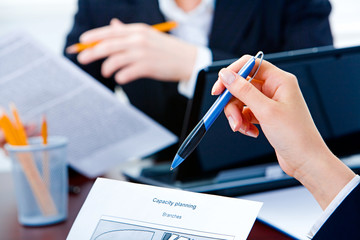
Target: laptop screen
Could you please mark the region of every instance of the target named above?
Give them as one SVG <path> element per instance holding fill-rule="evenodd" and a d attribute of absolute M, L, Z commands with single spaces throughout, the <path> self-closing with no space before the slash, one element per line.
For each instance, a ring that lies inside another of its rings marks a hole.
<path fill-rule="evenodd" d="M 360 152 L 360 144 L 358 144 L 360 137 L 360 95 L 360 47 L 354 47 L 338 49 L 324 47 L 265 55 L 265 59 L 271 62 L 280 68 L 296 75 L 301 89 L 316 125 L 332 151 L 339 155 L 345 155 Z M 260 129 L 259 137 L 255 139 L 232 131 L 224 114 L 221 114 L 204 137 L 194 152 L 179 167 L 177 174 L 177 179 L 183 181 L 198 179 L 217 174 L 221 170 L 253 166 L 276 162 L 274 150 L 268 142 Z M 221 68 L 226 67 L 237 59 L 229 60 L 216 62 L 211 66 L 199 73 L 194 96 L 189 107 L 183 132 L 183 138 L 180 143 L 196 125 L 218 97 L 210 95 L 212 87 L 218 76 L 218 72 Z"/>

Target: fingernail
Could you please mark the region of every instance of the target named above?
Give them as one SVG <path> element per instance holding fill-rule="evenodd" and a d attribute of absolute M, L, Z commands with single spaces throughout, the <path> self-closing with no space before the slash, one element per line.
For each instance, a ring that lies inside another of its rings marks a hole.
<path fill-rule="evenodd" d="M 235 129 L 236 125 L 233 118 L 230 116 L 229 115 L 228 120 L 229 124 L 231 128 L 233 131 L 234 133 L 235 131 Z"/>
<path fill-rule="evenodd" d="M 217 86 L 219 82 L 219 80 L 217 80 L 214 84 L 211 91 L 211 95 L 215 95 L 216 94 Z"/>
<path fill-rule="evenodd" d="M 215 95 L 215 89 L 216 91 L 215 86 L 215 84 L 212 88 L 211 93 L 211 95 Z"/>
<path fill-rule="evenodd" d="M 249 137 L 257 138 L 258 134 L 257 135 L 257 131 L 250 129 L 246 132 L 246 135 L 251 136 Z"/>
<path fill-rule="evenodd" d="M 246 135 L 247 133 L 247 127 L 246 126 L 242 124 L 239 128 L 239 131 L 244 134 Z"/>
<path fill-rule="evenodd" d="M 258 136 L 258 134 L 256 130 L 243 125 L 241 125 L 239 129 L 239 133 L 240 132 L 245 135 L 255 138 L 259 137 Z"/>
<path fill-rule="evenodd" d="M 227 69 L 224 69 L 220 71 L 220 77 L 223 82 L 228 85 L 232 84 L 232 82 L 236 79 L 236 75 L 231 71 Z"/>

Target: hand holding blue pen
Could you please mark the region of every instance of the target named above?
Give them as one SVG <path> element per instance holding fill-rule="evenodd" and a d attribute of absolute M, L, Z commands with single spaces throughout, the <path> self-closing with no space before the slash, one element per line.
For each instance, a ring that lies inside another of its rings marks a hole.
<path fill-rule="evenodd" d="M 190 155 L 200 142 L 203 137 L 220 114 L 223 110 L 226 105 L 232 97 L 231 93 L 226 89 L 217 99 L 205 115 L 196 126 L 184 141 L 180 147 L 171 165 L 170 171 L 178 166 Z M 242 67 L 238 73 L 240 76 L 246 79 L 250 73 L 254 66 L 257 58 L 261 57 L 261 61 L 262 61 L 264 55 L 260 50 L 255 56 L 250 58 L 246 64 Z M 257 70 L 253 77 L 248 81 L 251 81 L 256 74 Z M 258 70 L 261 64 L 261 62 L 260 63 L 257 69 Z"/>

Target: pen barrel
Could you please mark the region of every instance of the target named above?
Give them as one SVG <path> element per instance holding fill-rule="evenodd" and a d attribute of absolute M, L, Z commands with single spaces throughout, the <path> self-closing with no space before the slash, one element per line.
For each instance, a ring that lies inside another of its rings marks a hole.
<path fill-rule="evenodd" d="M 232 97 L 232 95 L 229 90 L 225 89 L 225 90 L 217 99 L 209 110 L 205 115 L 203 118 L 204 125 L 206 130 L 210 130 L 209 129 L 214 122 L 218 117 L 223 110 L 226 105 Z"/>
<path fill-rule="evenodd" d="M 171 169 L 175 168 L 191 154 L 198 145 L 204 136 L 207 131 L 218 117 L 223 110 L 226 105 L 232 97 L 232 95 L 228 89 L 225 90 L 217 99 L 205 115 L 196 126 L 184 141 L 180 147 L 174 159 L 172 164 Z M 237 74 L 246 79 L 250 73 L 255 64 L 256 57 L 251 57 L 248 61 L 240 70 Z"/>
<path fill-rule="evenodd" d="M 239 75 L 244 78 L 246 79 L 249 75 L 255 64 L 256 59 L 255 57 L 251 57 L 245 65 L 239 70 L 238 75 Z"/>
<path fill-rule="evenodd" d="M 194 150 L 200 142 L 206 132 L 205 126 L 203 121 L 200 121 L 196 126 L 191 132 L 180 147 L 177 154 L 182 158 L 184 159 L 188 157 Z"/>
<path fill-rule="evenodd" d="M 208 111 L 203 118 L 204 126 L 205 124 L 205 128 L 207 131 L 218 117 L 232 97 L 232 95 L 229 90 L 225 89 L 225 90 L 217 99 Z M 240 70 L 237 74 L 246 79 L 250 73 L 255 64 L 255 60 L 257 60 L 253 57 L 248 60 L 248 61 Z"/>

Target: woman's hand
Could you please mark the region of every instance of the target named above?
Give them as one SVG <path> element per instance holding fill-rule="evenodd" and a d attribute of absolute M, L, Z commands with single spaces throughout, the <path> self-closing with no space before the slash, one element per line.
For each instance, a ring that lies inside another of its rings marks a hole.
<path fill-rule="evenodd" d="M 324 142 L 315 125 L 302 95 L 295 76 L 279 69 L 267 61 L 263 62 L 254 80 L 250 83 L 237 74 L 241 67 L 246 63 L 250 56 L 245 56 L 219 72 L 219 78 L 213 87 L 212 94 L 220 94 L 226 87 L 234 97 L 227 105 L 224 110 L 226 116 L 232 129 L 253 137 L 257 136 L 259 132 L 255 124 L 259 124 L 266 137 L 275 150 L 280 165 L 284 172 L 298 180 L 311 191 L 321 206 L 325 208 L 342 188 L 354 177 L 354 173 L 332 154 Z"/>
<path fill-rule="evenodd" d="M 81 43 L 95 42 L 99 42 L 96 46 L 82 51 L 78 56 L 78 61 L 82 64 L 87 64 L 100 59 L 106 59 L 102 65 L 101 72 L 104 77 L 110 77 L 114 74 L 115 79 L 119 84 L 123 84 L 145 77 L 156 79 L 162 81 L 177 81 L 190 79 L 196 59 L 197 50 L 196 46 L 189 44 L 170 35 L 159 31 L 148 25 L 140 23 L 128 24 L 124 24 L 117 19 L 113 19 L 109 26 L 102 27 L 85 32 L 80 38 Z"/>

